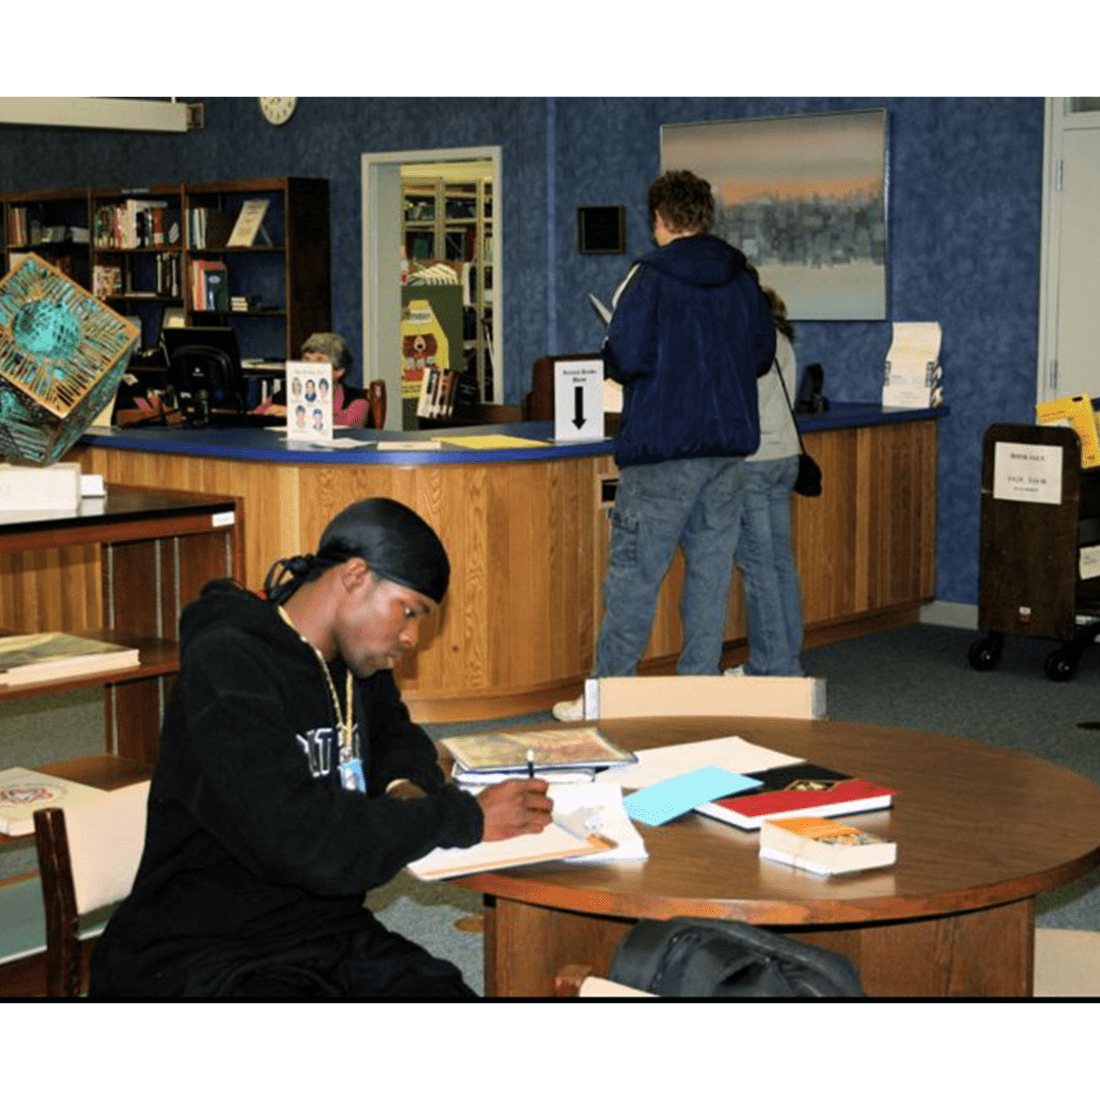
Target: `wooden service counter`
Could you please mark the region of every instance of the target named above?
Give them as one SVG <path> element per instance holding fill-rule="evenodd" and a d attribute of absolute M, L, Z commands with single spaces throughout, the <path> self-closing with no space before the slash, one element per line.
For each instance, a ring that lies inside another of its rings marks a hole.
<path fill-rule="evenodd" d="M 246 504 L 245 575 L 248 586 L 258 588 L 275 559 L 315 549 L 326 522 L 346 505 L 368 496 L 390 496 L 412 507 L 439 531 L 452 561 L 452 582 L 442 610 L 421 633 L 420 647 L 397 670 L 403 694 L 420 721 L 456 721 L 533 712 L 578 692 L 592 665 L 608 536 L 607 516 L 617 477 L 610 440 L 581 444 L 548 444 L 552 423 L 530 423 L 427 432 L 339 431 L 337 443 L 353 438 L 362 446 L 325 448 L 287 443 L 279 432 L 260 429 L 93 429 L 67 457 L 116 484 L 233 494 Z M 823 468 L 824 496 L 796 500 L 794 522 L 809 645 L 916 620 L 919 607 L 934 595 L 937 410 L 884 411 L 877 406 L 836 405 L 830 412 L 800 420 L 806 446 Z M 683 568 L 678 556 L 664 585 L 643 669 L 671 672 L 680 646 L 678 600 Z M 740 584 L 731 593 L 726 654 L 735 661 L 746 651 Z M 445 441 L 431 450 L 377 450 L 378 441 L 429 442 L 435 437 Z"/>

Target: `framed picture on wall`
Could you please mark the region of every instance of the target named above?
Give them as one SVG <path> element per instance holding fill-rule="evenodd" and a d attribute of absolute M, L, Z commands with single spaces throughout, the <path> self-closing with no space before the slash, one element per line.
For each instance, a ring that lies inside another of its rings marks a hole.
<path fill-rule="evenodd" d="M 761 283 L 773 287 L 784 299 L 793 320 L 884 320 L 887 316 L 887 115 L 884 108 L 860 111 L 661 126 L 662 171 L 687 168 L 711 182 L 716 204 L 713 232 L 744 252 L 760 273 Z"/>

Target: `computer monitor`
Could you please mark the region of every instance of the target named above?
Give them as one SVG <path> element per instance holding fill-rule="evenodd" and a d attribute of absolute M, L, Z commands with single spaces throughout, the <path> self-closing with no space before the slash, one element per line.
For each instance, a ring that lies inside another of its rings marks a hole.
<path fill-rule="evenodd" d="M 164 328 L 161 335 L 167 366 L 167 383 L 175 392 L 179 407 L 186 420 L 195 426 L 234 421 L 244 417 L 247 405 L 247 383 L 243 372 L 235 330 L 230 327 L 192 327 Z"/>

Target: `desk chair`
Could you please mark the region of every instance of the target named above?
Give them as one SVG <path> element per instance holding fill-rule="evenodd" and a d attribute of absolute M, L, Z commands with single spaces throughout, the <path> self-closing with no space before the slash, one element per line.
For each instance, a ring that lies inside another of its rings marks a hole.
<path fill-rule="evenodd" d="M 34 814 L 35 833 L 45 910 L 46 934 L 47 995 L 51 997 L 77 997 L 87 991 L 82 969 L 82 949 L 77 934 L 79 916 L 121 901 L 131 890 L 143 848 L 150 781 L 146 780 L 108 792 L 105 798 L 64 809 L 60 807 L 40 810 Z"/>
<path fill-rule="evenodd" d="M 651 717 L 764 717 L 825 719 L 827 715 L 825 678 L 807 677 L 699 676 L 632 676 L 586 680 L 584 692 L 584 719 Z"/>
<path fill-rule="evenodd" d="M 605 998 L 655 998 L 654 994 L 597 976 L 592 967 L 579 964 L 566 964 L 555 974 L 554 989 L 554 997 Z"/>

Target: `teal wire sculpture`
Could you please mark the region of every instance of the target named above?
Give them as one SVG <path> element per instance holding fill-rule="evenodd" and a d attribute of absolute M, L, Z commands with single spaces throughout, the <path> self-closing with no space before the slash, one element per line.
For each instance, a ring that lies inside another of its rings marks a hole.
<path fill-rule="evenodd" d="M 135 347 L 139 330 L 79 285 L 31 252 L 0 281 L 0 455 L 13 462 L 43 466 L 52 464 L 74 444 L 113 397 Z"/>

